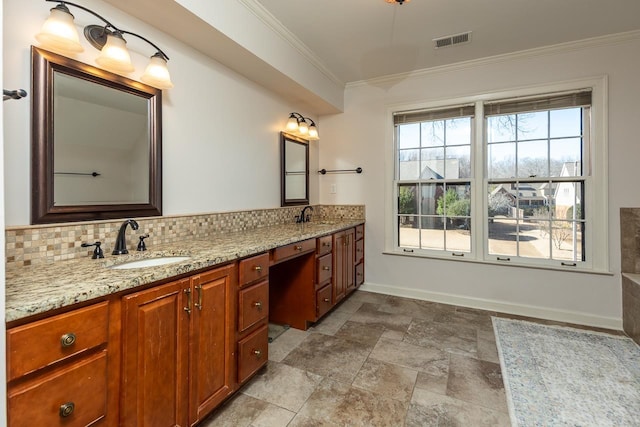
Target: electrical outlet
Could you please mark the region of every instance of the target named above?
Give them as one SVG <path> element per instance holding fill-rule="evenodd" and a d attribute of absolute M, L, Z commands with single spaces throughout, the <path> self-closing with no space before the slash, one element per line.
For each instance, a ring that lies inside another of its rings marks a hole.
<path fill-rule="evenodd" d="M 337 185 L 335 184 L 331 184 L 330 187 L 330 194 L 336 194 L 337 189 Z"/>

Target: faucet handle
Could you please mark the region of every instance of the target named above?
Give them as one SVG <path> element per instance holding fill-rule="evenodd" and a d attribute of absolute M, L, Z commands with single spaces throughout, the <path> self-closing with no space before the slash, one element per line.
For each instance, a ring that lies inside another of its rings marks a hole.
<path fill-rule="evenodd" d="M 83 243 L 82 242 L 81 247 L 87 247 L 96 246 L 92 255 L 92 259 L 104 258 L 103 250 L 101 248 L 101 243 L 102 242 L 98 241 L 92 244 L 87 243 Z"/>
<path fill-rule="evenodd" d="M 139 242 L 137 247 L 137 251 L 145 251 L 147 250 L 146 245 L 144 241 L 144 239 L 148 238 L 150 236 L 147 232 L 147 234 L 140 236 L 139 237 Z"/>

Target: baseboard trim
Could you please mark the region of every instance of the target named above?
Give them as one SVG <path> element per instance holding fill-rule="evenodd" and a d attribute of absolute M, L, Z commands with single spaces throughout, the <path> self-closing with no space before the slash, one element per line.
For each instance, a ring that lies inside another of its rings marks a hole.
<path fill-rule="evenodd" d="M 622 319 L 599 316 L 578 312 L 559 310 L 536 306 L 510 303 L 502 301 L 470 297 L 452 294 L 427 291 L 423 290 L 371 283 L 366 282 L 359 288 L 364 291 L 441 303 L 518 315 L 571 323 L 622 331 Z"/>

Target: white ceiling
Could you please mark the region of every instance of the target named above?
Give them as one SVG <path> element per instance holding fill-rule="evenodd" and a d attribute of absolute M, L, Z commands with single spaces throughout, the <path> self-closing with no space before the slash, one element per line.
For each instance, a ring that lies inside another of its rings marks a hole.
<path fill-rule="evenodd" d="M 443 65 L 610 34 L 640 29 L 640 0 L 412 0 L 402 5 L 387 3 L 383 0 L 255 0 L 268 12 L 267 17 L 274 18 L 286 28 L 295 42 L 302 42 L 328 71 L 340 81 L 346 83 Z M 432 39 L 472 30 L 472 43 L 434 50 Z"/>

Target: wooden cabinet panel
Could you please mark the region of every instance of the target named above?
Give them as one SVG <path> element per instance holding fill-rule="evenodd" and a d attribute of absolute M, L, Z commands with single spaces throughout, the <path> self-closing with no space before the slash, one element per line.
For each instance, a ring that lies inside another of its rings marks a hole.
<path fill-rule="evenodd" d="M 185 308 L 192 307 L 192 298 L 189 279 L 183 279 L 123 297 L 124 336 L 123 341 L 123 372 L 121 410 L 121 417 L 125 426 L 186 426 L 188 413 L 188 360 L 189 316 Z"/>
<path fill-rule="evenodd" d="M 59 427 L 84 427 L 106 418 L 107 396 L 107 350 L 101 352 L 91 355 L 48 374 L 40 376 L 17 387 L 10 388 L 8 395 L 8 426 L 13 427 L 31 427 L 36 426 Z"/>
<path fill-rule="evenodd" d="M 364 225 L 357 225 L 355 229 L 355 238 L 356 240 L 360 240 L 364 238 Z"/>
<path fill-rule="evenodd" d="M 107 342 L 108 330 L 108 303 L 104 302 L 7 330 L 7 352 L 8 382 L 23 375 L 98 346 Z"/>
<path fill-rule="evenodd" d="M 269 298 L 269 284 L 267 280 L 245 289 L 240 290 L 238 301 L 238 329 L 240 333 L 261 321 L 266 320 L 268 316 Z"/>
<path fill-rule="evenodd" d="M 364 263 L 362 262 L 358 264 L 357 264 L 355 268 L 356 272 L 356 284 L 355 282 L 356 287 L 361 285 L 364 281 Z"/>
<path fill-rule="evenodd" d="M 269 271 L 269 253 L 265 253 L 260 255 L 255 256 L 240 261 L 239 266 L 239 282 L 240 288 L 251 283 L 268 277 Z"/>
<path fill-rule="evenodd" d="M 316 253 L 319 257 L 320 256 L 330 253 L 332 250 L 332 244 L 333 240 L 331 235 L 327 236 L 324 236 L 317 239 L 317 242 Z"/>
<path fill-rule="evenodd" d="M 355 231 L 353 228 L 334 234 L 333 267 L 333 304 L 335 304 L 344 298 L 347 293 L 355 289 L 354 272 L 354 239 Z"/>
<path fill-rule="evenodd" d="M 235 345 L 235 266 L 231 265 L 192 277 L 191 282 L 193 297 L 193 310 L 191 314 L 190 355 L 190 371 L 189 375 L 190 391 L 190 425 L 195 424 L 234 391 L 234 367 L 233 354 Z"/>
<path fill-rule="evenodd" d="M 330 310 L 333 306 L 331 298 L 332 288 L 331 284 L 329 284 L 317 291 L 316 295 L 317 313 L 317 317 L 320 318 Z"/>
<path fill-rule="evenodd" d="M 242 383 L 245 381 L 259 369 L 267 363 L 268 359 L 268 327 L 265 325 L 253 333 L 238 342 L 238 382 Z"/>
<path fill-rule="evenodd" d="M 327 254 L 317 259 L 317 265 L 316 263 L 317 271 L 317 280 L 316 284 L 321 285 L 331 279 L 332 275 L 332 254 Z"/>
<path fill-rule="evenodd" d="M 364 241 L 362 240 L 357 240 L 355 246 L 355 261 L 354 259 L 355 264 L 357 264 L 363 261 L 364 257 Z"/>
<path fill-rule="evenodd" d="M 303 241 L 280 247 L 273 250 L 272 262 L 276 263 L 285 260 L 288 258 L 294 257 L 306 252 L 311 251 L 315 251 L 316 245 L 316 239 L 309 239 Z"/>
<path fill-rule="evenodd" d="M 351 229 L 346 231 L 346 243 L 344 257 L 344 269 L 345 291 L 347 294 L 354 290 L 355 290 L 355 266 L 354 262 L 355 256 L 355 229 Z"/>

